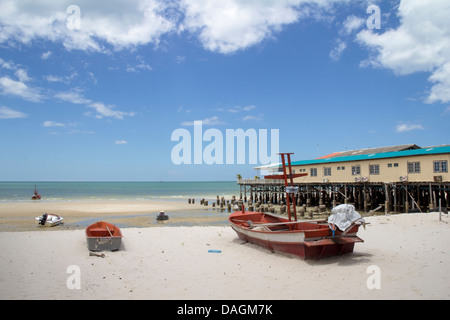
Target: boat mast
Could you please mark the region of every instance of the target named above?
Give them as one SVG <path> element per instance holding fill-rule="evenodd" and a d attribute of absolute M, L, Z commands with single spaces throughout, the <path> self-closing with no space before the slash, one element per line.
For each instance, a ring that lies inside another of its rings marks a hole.
<path fill-rule="evenodd" d="M 293 215 L 294 221 L 297 221 L 296 206 L 296 201 L 295 192 L 288 192 L 288 186 L 293 187 L 293 177 L 291 165 L 291 160 L 290 155 L 294 153 L 280 153 L 278 154 L 282 156 L 281 157 L 283 168 L 283 176 L 285 184 L 286 198 L 288 215 L 289 221 L 292 221 L 290 202 L 290 194 L 292 194 L 293 200 Z M 289 169 L 289 175 L 290 185 L 288 182 L 288 176 L 286 171 L 286 167 L 285 156 L 287 156 L 288 165 Z"/>

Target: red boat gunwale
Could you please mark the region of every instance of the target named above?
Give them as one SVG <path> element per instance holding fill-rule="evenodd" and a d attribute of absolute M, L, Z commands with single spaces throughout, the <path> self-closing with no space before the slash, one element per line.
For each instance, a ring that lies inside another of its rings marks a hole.
<path fill-rule="evenodd" d="M 120 228 L 112 224 L 103 221 L 99 221 L 93 224 L 92 224 L 86 228 L 86 237 L 90 238 L 107 237 L 122 237 L 122 234 Z"/>

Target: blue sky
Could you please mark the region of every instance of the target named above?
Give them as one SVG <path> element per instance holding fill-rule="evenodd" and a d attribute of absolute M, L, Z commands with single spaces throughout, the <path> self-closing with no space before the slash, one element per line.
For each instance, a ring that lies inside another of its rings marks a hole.
<path fill-rule="evenodd" d="M 279 129 L 279 152 L 294 152 L 293 160 L 311 159 L 336 151 L 414 143 L 420 146 L 449 144 L 450 90 L 450 3 L 445 0 L 374 1 L 292 0 L 237 0 L 109 1 L 106 7 L 102 1 L 67 1 L 39 2 L 2 0 L 0 6 L 0 180 L 7 181 L 81 181 L 234 180 L 236 173 L 253 178 L 255 164 L 174 165 L 170 155 L 177 142 L 170 140 L 175 129 L 186 129 L 193 134 L 192 121 L 203 120 L 203 130 L 216 129 L 225 134 L 226 129 Z M 366 10 L 374 4 L 379 8 L 380 29 L 370 29 L 366 22 L 378 12 Z"/>

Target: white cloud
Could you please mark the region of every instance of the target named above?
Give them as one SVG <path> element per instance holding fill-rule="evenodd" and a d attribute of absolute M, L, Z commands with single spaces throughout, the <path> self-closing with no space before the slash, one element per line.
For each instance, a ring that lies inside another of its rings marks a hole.
<path fill-rule="evenodd" d="M 259 122 L 263 120 L 263 115 L 261 114 L 259 115 L 247 115 L 241 118 L 242 121 L 255 121 Z"/>
<path fill-rule="evenodd" d="M 267 1 L 255 0 L 244 1 L 234 0 L 223 1 L 217 0 L 181 0 L 181 7 L 185 14 L 185 19 L 183 23 L 182 28 L 194 33 L 198 33 L 200 40 L 205 48 L 211 51 L 223 53 L 231 53 L 259 43 L 263 40 L 272 36 L 273 33 L 281 30 L 284 25 L 296 22 L 300 16 L 297 6 L 304 1 L 299 0 L 295 1 L 291 0 L 265 0 Z"/>
<path fill-rule="evenodd" d="M 334 48 L 330 51 L 329 56 L 333 61 L 339 61 L 343 53 L 347 48 L 347 43 L 354 32 L 359 29 L 364 25 L 365 21 L 364 19 L 353 15 L 347 17 L 338 31 L 340 37 L 335 40 L 335 44 Z"/>
<path fill-rule="evenodd" d="M 138 72 L 140 70 L 144 70 L 150 71 L 152 70 L 151 66 L 147 64 L 142 63 L 135 66 L 130 66 L 126 68 L 126 71 L 129 72 Z"/>
<path fill-rule="evenodd" d="M 0 22 L 2 29 L 0 36 L 0 42 L 15 41 L 22 43 L 28 43 L 36 39 L 44 39 L 61 43 L 69 50 L 76 49 L 94 51 L 106 51 L 103 44 L 107 43 L 117 49 L 125 48 L 152 43 L 157 44 L 163 34 L 174 30 L 175 25 L 165 12 L 170 9 L 171 2 L 159 0 L 143 0 L 130 2 L 125 0 L 110 0 L 106 6 L 100 2 L 83 0 L 76 2 L 80 9 L 79 30 L 69 27 L 69 23 L 79 18 L 74 11 L 66 13 L 67 8 L 74 3 L 69 0 L 32 2 L 20 0 L 1 0 L 0 5 Z M 42 54 L 43 59 L 49 58 L 49 52 Z"/>
<path fill-rule="evenodd" d="M 243 108 L 244 111 L 248 111 L 252 110 L 256 108 L 257 107 L 253 105 L 249 105 L 244 107 Z"/>
<path fill-rule="evenodd" d="M 136 114 L 132 112 L 125 112 L 117 110 L 114 110 L 115 106 L 114 105 L 110 105 L 108 106 L 100 102 L 94 102 L 89 104 L 86 106 L 96 111 L 96 118 L 101 119 L 105 117 L 110 117 L 118 119 L 122 119 L 126 116 L 133 116 Z"/>
<path fill-rule="evenodd" d="M 55 98 L 60 99 L 58 100 L 69 102 L 75 104 L 88 104 L 92 102 L 90 99 L 86 99 L 81 92 L 81 90 L 77 89 L 72 89 L 72 90 L 65 92 L 60 92 L 55 94 Z"/>
<path fill-rule="evenodd" d="M 179 64 L 183 63 L 186 59 L 186 57 L 184 56 L 179 55 L 175 58 L 175 62 L 178 64 Z"/>
<path fill-rule="evenodd" d="M 0 119 L 11 119 L 24 118 L 28 115 L 19 111 L 14 110 L 4 106 L 0 106 Z"/>
<path fill-rule="evenodd" d="M 6 76 L 0 78 L 0 86 L 1 94 L 6 95 L 10 95 L 19 97 L 32 102 L 40 102 L 43 98 L 39 91 L 39 89 L 30 87 L 22 81 L 17 81 L 12 79 Z"/>
<path fill-rule="evenodd" d="M 47 75 L 42 77 L 49 82 L 65 82 L 64 78 L 60 76 L 51 75 Z"/>
<path fill-rule="evenodd" d="M 78 74 L 77 72 L 73 72 L 70 76 L 65 76 L 47 75 L 43 76 L 43 78 L 49 82 L 58 82 L 67 84 L 76 77 L 78 76 Z M 91 74 L 90 72 L 89 75 Z M 96 81 L 95 77 L 94 78 Z"/>
<path fill-rule="evenodd" d="M 12 79 L 11 76 L 5 75 L 0 78 L 0 94 L 16 96 L 31 102 L 39 102 L 44 99 L 39 88 L 31 87 L 24 82 L 30 82 L 32 79 L 28 75 L 27 71 L 20 66 L 11 61 L 7 62 L 0 58 L 0 67 L 10 72 L 14 72 L 14 76 L 19 80 Z"/>
<path fill-rule="evenodd" d="M 121 145 L 129 143 L 125 140 L 117 140 L 116 139 L 115 144 Z"/>
<path fill-rule="evenodd" d="M 94 73 L 90 72 L 88 72 L 89 79 L 95 84 L 99 83 L 98 82 L 97 78 L 95 77 Z"/>
<path fill-rule="evenodd" d="M 347 46 L 346 42 L 342 41 L 341 39 L 337 39 L 336 41 L 337 43 L 336 45 L 329 54 L 330 58 L 334 60 L 334 61 L 338 61 L 340 58 L 342 54 L 347 47 Z"/>
<path fill-rule="evenodd" d="M 212 116 L 212 117 L 201 120 L 194 120 L 197 121 L 202 121 L 202 125 L 213 125 L 222 124 L 221 120 L 220 122 L 218 116 Z M 194 121 L 190 122 L 182 122 L 181 126 L 192 126 L 194 125 Z"/>
<path fill-rule="evenodd" d="M 224 111 L 232 113 L 237 113 L 246 111 L 250 111 L 256 108 L 257 107 L 253 105 L 249 105 L 244 107 L 239 106 L 235 106 L 230 108 L 225 109 L 223 108 L 219 108 L 219 111 Z"/>
<path fill-rule="evenodd" d="M 75 104 L 82 104 L 91 109 L 95 111 L 95 117 L 99 119 L 106 118 L 104 117 L 111 118 L 122 119 L 126 116 L 135 116 L 135 112 L 126 112 L 118 110 L 114 110 L 116 107 L 113 105 L 106 105 L 101 102 L 96 102 L 90 99 L 85 98 L 80 89 L 74 89 L 67 92 L 60 92 L 54 95 L 57 99 Z M 92 112 L 87 112 L 86 115 L 92 115 Z"/>
<path fill-rule="evenodd" d="M 16 68 L 14 64 L 14 63 L 4 61 L 1 57 L 0 59 L 0 66 L 5 69 L 10 70 L 15 70 Z"/>
<path fill-rule="evenodd" d="M 352 4 L 352 0 L 235 0 L 180 0 L 180 9 L 186 15 L 179 27 L 180 31 L 188 31 L 198 36 L 204 48 L 211 51 L 227 54 L 246 49 L 262 42 L 263 40 L 273 38 L 276 33 L 281 31 L 286 25 L 295 23 L 302 19 L 310 18 L 329 22 L 334 19 L 333 13 L 336 5 Z"/>
<path fill-rule="evenodd" d="M 57 122 L 51 121 L 45 121 L 43 124 L 44 127 L 65 127 L 65 124 Z"/>
<path fill-rule="evenodd" d="M 403 133 L 401 132 L 406 132 L 416 130 L 421 130 L 425 129 L 422 125 L 418 124 L 407 124 L 403 123 L 396 126 L 396 132 Z"/>
<path fill-rule="evenodd" d="M 430 94 L 426 100 L 426 102 L 431 103 L 438 101 L 446 102 L 450 102 L 450 58 L 449 61 L 434 71 L 428 80 L 434 84 L 431 90 Z"/>
<path fill-rule="evenodd" d="M 15 74 L 20 81 L 23 82 L 27 82 L 31 80 L 31 79 L 28 75 L 26 70 L 22 69 L 18 69 L 15 73 Z"/>
<path fill-rule="evenodd" d="M 118 0 L 109 0 L 107 6 L 98 1 L 77 0 L 80 16 L 75 11 L 65 12 L 74 2 L 70 0 L 32 2 L 23 0 L 1 0 L 0 5 L 0 24 L 2 28 L 0 43 L 29 43 L 37 39 L 43 39 L 63 44 L 67 50 L 81 50 L 103 52 L 111 52 L 110 45 L 113 50 L 130 49 L 137 46 L 152 44 L 158 46 L 163 35 L 186 31 L 198 36 L 204 48 L 211 51 L 223 53 L 232 53 L 257 44 L 266 39 L 271 38 L 285 26 L 296 22 L 303 18 L 323 19 L 329 11 L 328 19 L 332 19 L 333 7 L 337 4 L 348 4 L 350 0 L 173 0 L 140 0 L 136 1 Z M 40 58 L 47 59 L 53 53 L 46 51 Z M 180 64 L 185 57 L 180 56 L 176 62 Z"/>
<path fill-rule="evenodd" d="M 51 56 L 52 52 L 50 51 L 46 51 L 48 52 L 44 52 L 41 56 L 41 58 L 44 60 L 46 60 Z"/>
<path fill-rule="evenodd" d="M 450 101 L 450 18 L 450 2 L 446 0 L 430 0 L 426 1 L 418 0 L 401 0 L 398 10 L 398 15 L 400 22 L 398 29 L 391 29 L 379 34 L 366 29 L 358 33 L 357 41 L 373 50 L 373 55 L 362 63 L 363 67 L 369 65 L 391 69 L 398 75 L 406 75 L 418 72 L 426 72 L 431 73 L 429 80 L 433 85 L 425 102 L 429 103 Z"/>
<path fill-rule="evenodd" d="M 131 65 L 128 66 L 126 70 L 128 72 L 138 72 L 141 70 L 148 71 L 152 71 L 152 67 L 146 62 L 142 56 L 138 55 L 137 57 L 136 55 L 137 64 L 133 66 Z"/>
<path fill-rule="evenodd" d="M 248 111 L 249 112 L 256 109 L 256 105 L 249 105 L 242 107 L 240 106 L 236 106 L 225 109 L 224 108 L 220 108 L 218 109 L 219 111 L 240 114 L 247 114 L 238 118 L 237 119 L 237 120 L 246 121 L 262 121 L 263 117 L 263 115 L 262 114 L 256 115 L 248 114 Z"/>
<path fill-rule="evenodd" d="M 351 15 L 347 17 L 343 24 L 343 28 L 341 32 L 342 32 L 347 35 L 352 33 L 358 29 L 359 29 L 365 24 L 366 20 L 362 18 L 352 15 Z"/>

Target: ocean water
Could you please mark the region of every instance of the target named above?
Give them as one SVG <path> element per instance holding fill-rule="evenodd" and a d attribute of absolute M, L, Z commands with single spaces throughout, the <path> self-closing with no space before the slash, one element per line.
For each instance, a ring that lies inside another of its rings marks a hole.
<path fill-rule="evenodd" d="M 38 192 L 42 197 L 41 201 L 59 201 L 112 200 L 172 200 L 176 201 L 191 198 L 196 198 L 215 199 L 218 194 L 221 197 L 229 198 L 233 195 L 239 196 L 239 187 L 235 181 L 228 182 L 0 182 L 0 202 L 30 202 L 36 185 Z"/>

